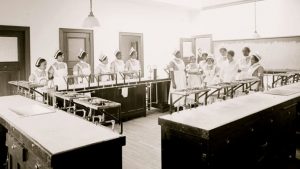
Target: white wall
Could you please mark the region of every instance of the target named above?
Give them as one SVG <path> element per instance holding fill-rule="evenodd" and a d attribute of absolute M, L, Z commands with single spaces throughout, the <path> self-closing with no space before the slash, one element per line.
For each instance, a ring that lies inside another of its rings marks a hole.
<path fill-rule="evenodd" d="M 136 32 L 144 34 L 144 45 L 145 67 L 149 64 L 155 64 L 160 68 L 170 60 L 172 51 L 176 48 L 179 48 L 179 38 L 190 35 L 190 21 L 188 12 L 180 8 L 164 5 L 159 5 L 154 3 L 144 2 L 139 3 L 133 0 L 94 0 L 94 14 L 100 20 L 102 27 L 94 29 L 94 43 L 95 65 L 98 61 L 97 57 L 103 52 L 109 56 L 110 61 L 114 60 L 113 51 L 119 47 L 119 32 Z M 31 68 L 34 68 L 34 64 L 37 57 L 45 57 L 48 61 L 49 65 L 54 61 L 52 57 L 59 46 L 59 28 L 82 28 L 82 22 L 89 12 L 89 0 L 0 0 L 0 25 L 30 26 L 31 32 Z"/>
<path fill-rule="evenodd" d="M 193 29 L 192 34 L 196 35 L 199 34 L 213 34 L 213 39 L 216 40 L 239 39 L 252 38 L 254 30 L 254 3 L 249 3 L 240 5 L 221 8 L 212 9 L 199 12 L 193 16 Z M 263 37 L 268 37 L 289 36 L 300 35 L 300 0 L 265 0 L 263 1 L 257 1 L 257 29 L 259 34 Z"/>

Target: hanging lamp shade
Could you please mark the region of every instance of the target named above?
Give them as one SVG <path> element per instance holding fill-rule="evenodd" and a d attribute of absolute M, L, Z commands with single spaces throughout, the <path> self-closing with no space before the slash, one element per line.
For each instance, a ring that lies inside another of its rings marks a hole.
<path fill-rule="evenodd" d="M 83 23 L 83 27 L 91 28 L 95 27 L 99 27 L 100 25 L 99 21 L 98 20 L 94 15 L 92 9 L 92 0 L 90 0 L 90 12 L 89 14 L 85 19 Z"/>

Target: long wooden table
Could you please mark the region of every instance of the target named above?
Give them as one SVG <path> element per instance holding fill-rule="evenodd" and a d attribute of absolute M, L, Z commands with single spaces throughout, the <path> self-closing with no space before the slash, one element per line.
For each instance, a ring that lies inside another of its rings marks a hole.
<path fill-rule="evenodd" d="M 258 168 L 263 166 L 266 168 L 285 168 L 287 161 L 295 159 L 296 143 L 296 124 L 300 122 L 296 122 L 297 117 L 299 121 L 300 83 L 285 86 L 270 90 L 268 93 L 256 93 L 216 103 L 206 106 L 167 115 L 160 117 L 158 121 L 161 126 L 162 164 L 162 169 L 197 168 Z"/>
<path fill-rule="evenodd" d="M 59 88 L 58 90 L 63 92 L 64 91 L 88 92 L 91 92 L 91 97 L 97 97 L 109 100 L 116 102 L 121 103 L 121 116 L 123 121 L 138 117 L 142 117 L 146 116 L 146 109 L 147 105 L 146 101 L 146 95 L 147 93 L 146 88 L 148 87 L 152 90 L 147 90 L 151 93 L 148 94 L 148 100 L 151 104 L 148 103 L 148 105 L 154 107 L 158 108 L 162 111 L 168 110 L 168 92 L 170 85 L 170 78 L 152 79 L 143 78 L 141 79 L 126 79 L 125 83 L 122 81 L 118 81 L 116 85 L 116 81 L 112 81 L 96 83 L 87 84 L 71 85 L 69 87 Z M 125 98 L 122 94 L 122 90 L 128 90 L 128 94 Z M 109 112 L 112 114 L 114 112 Z"/>
<path fill-rule="evenodd" d="M 71 114 L 61 111 L 21 96 L 8 96 L 4 97 L 0 97 L 0 144 L 1 155 L 0 164 L 6 163 L 6 155 L 8 152 L 8 168 L 16 169 L 20 168 L 25 169 L 30 169 L 34 168 L 43 169 L 90 168 L 122 168 L 122 148 L 125 144 L 125 137 L 118 134 L 103 126 L 98 126 Z M 6 142 L 6 146 L 2 143 Z"/>

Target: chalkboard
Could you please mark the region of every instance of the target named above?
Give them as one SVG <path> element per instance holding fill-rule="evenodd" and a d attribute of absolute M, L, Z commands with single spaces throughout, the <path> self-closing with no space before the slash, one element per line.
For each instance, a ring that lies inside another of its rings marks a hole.
<path fill-rule="evenodd" d="M 243 47 L 249 47 L 252 52 L 256 52 L 260 54 L 262 58 L 261 62 L 265 69 L 295 69 L 300 70 L 300 36 L 294 36 L 292 37 L 285 37 L 267 38 L 236 40 L 228 40 L 214 41 L 214 54 L 217 55 L 219 54 L 219 50 L 222 46 L 229 50 L 233 50 L 235 53 L 235 59 L 238 59 L 242 57 L 242 51 Z"/>

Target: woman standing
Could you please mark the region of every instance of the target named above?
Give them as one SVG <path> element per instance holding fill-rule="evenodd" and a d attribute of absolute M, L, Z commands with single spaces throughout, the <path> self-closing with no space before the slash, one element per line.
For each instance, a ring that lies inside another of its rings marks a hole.
<path fill-rule="evenodd" d="M 108 59 L 106 55 L 102 55 L 99 59 L 100 63 L 99 64 L 95 70 L 95 74 L 101 74 L 110 73 L 110 68 L 108 64 Z M 109 81 L 111 79 L 109 75 L 101 75 L 103 76 L 99 76 L 101 77 L 100 81 Z"/>
<path fill-rule="evenodd" d="M 112 62 L 110 66 L 111 72 L 117 74 L 117 78 L 119 80 L 117 81 L 122 80 L 122 78 L 120 74 L 119 73 L 124 71 L 125 69 L 125 64 L 123 60 L 122 59 L 122 55 L 121 51 L 117 50 L 117 52 L 116 50 L 114 54 L 116 57 L 116 59 Z"/>
<path fill-rule="evenodd" d="M 220 73 L 221 80 L 222 82 L 226 82 L 229 83 L 235 80 L 236 80 L 238 73 L 238 65 L 234 59 L 235 54 L 234 51 L 231 50 L 227 52 L 227 60 L 224 65 L 222 69 L 221 70 L 221 75 Z"/>
<path fill-rule="evenodd" d="M 58 89 L 66 86 L 65 76 L 69 75 L 68 74 L 68 71 L 67 64 L 63 62 L 64 60 L 64 55 L 62 51 L 58 50 L 55 54 L 54 57 L 56 60 L 56 62 L 52 65 L 51 66 L 48 71 L 48 75 L 49 79 L 53 81 L 53 85 L 58 87 Z"/>
<path fill-rule="evenodd" d="M 45 59 L 40 57 L 39 57 L 36 62 L 35 65 L 36 69 L 31 73 L 29 77 L 29 81 L 36 84 L 45 85 L 46 87 L 48 80 L 48 78 L 46 70 L 47 66 L 47 63 Z"/>
<path fill-rule="evenodd" d="M 202 79 L 203 72 L 202 68 L 201 68 L 198 63 L 197 65 L 196 58 L 195 56 L 191 56 L 190 59 L 191 63 L 190 63 L 186 66 L 186 70 L 188 75 L 188 88 L 191 88 L 198 87 L 202 86 L 203 77 Z"/>
<path fill-rule="evenodd" d="M 185 65 L 181 57 L 180 51 L 176 50 L 175 50 L 173 54 L 176 57 L 170 61 L 168 68 L 169 68 L 171 80 L 170 93 L 176 90 L 186 89 L 186 80 Z M 184 105 L 185 98 L 183 98 L 179 100 L 174 106 L 180 106 Z M 174 102 L 176 100 L 180 97 L 176 95 L 173 95 L 172 98 Z M 172 104 L 170 101 L 170 99 L 169 98 L 169 103 Z"/>
<path fill-rule="evenodd" d="M 263 76 L 264 78 L 264 69 L 261 65 L 260 63 L 261 57 L 259 54 L 255 53 L 256 54 L 252 54 L 251 59 L 251 65 L 248 71 L 248 75 L 251 77 L 256 77 L 260 79 L 261 80 L 257 83 L 256 87 L 254 84 L 254 90 L 257 91 L 263 91 L 264 89 Z"/>
<path fill-rule="evenodd" d="M 81 51 L 78 57 L 79 61 L 73 68 L 73 75 L 78 76 L 89 76 L 91 73 L 91 69 L 90 65 L 86 62 L 86 57 L 87 59 L 88 55 L 85 51 Z M 77 83 L 83 83 L 87 84 L 89 79 L 90 78 L 82 77 L 77 77 L 79 78 L 74 78 L 75 82 L 75 83 L 79 84 Z"/>
<path fill-rule="evenodd" d="M 203 67 L 204 75 L 205 75 L 204 82 L 205 83 L 208 85 L 211 85 L 216 84 L 220 82 L 219 71 L 219 70 L 214 62 L 214 58 L 211 56 L 210 55 L 207 59 L 207 63 L 205 67 Z"/>
<path fill-rule="evenodd" d="M 127 61 L 125 65 L 125 70 L 131 72 L 135 73 L 134 74 L 131 78 L 138 78 L 139 76 L 139 72 L 141 69 L 140 63 L 138 59 L 137 61 L 137 53 L 135 49 L 133 48 L 132 47 L 129 53 L 130 59 L 128 60 Z"/>
<path fill-rule="evenodd" d="M 36 62 L 35 65 L 36 69 L 30 74 L 29 78 L 29 82 L 31 82 L 37 84 L 45 86 L 43 87 L 36 88 L 36 91 L 40 92 L 42 95 L 45 92 L 48 84 L 48 78 L 46 70 L 47 66 L 47 63 L 45 59 L 40 57 L 39 57 Z M 39 96 L 36 96 L 36 100 L 41 101 L 43 101 L 43 97 Z"/>

